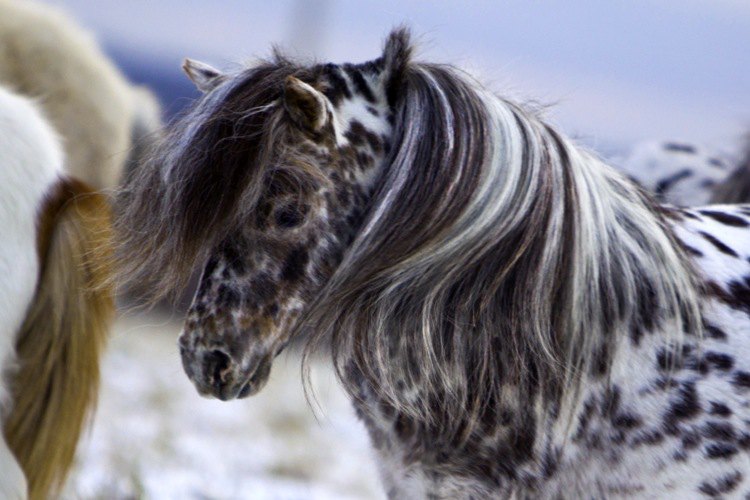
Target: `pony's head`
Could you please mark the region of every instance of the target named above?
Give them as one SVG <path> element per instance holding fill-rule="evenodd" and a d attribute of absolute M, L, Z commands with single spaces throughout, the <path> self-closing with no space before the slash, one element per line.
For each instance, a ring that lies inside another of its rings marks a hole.
<path fill-rule="evenodd" d="M 143 284 L 155 299 L 184 284 L 197 265 L 204 268 L 179 344 L 185 369 L 201 393 L 229 400 L 258 392 L 267 379 L 272 361 L 290 339 L 300 316 L 331 275 L 360 224 L 374 181 L 389 147 L 393 99 L 388 90 L 397 85 L 409 53 L 405 31 L 391 35 L 380 58 L 364 64 L 300 66 L 280 55 L 235 73 L 223 73 L 203 63 L 186 60 L 183 69 L 204 95 L 187 114 L 171 126 L 149 161 L 133 173 L 119 199 L 118 210 L 128 279 Z"/>

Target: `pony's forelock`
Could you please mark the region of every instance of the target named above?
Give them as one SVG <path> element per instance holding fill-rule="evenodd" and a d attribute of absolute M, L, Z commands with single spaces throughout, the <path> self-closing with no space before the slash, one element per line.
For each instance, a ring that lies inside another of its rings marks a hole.
<path fill-rule="evenodd" d="M 209 252 L 253 210 L 261 194 L 263 179 L 275 153 L 274 144 L 283 143 L 288 127 L 279 102 L 284 77 L 301 70 L 278 56 L 274 61 L 264 63 L 229 77 L 195 104 L 189 111 L 169 126 L 163 138 L 154 144 L 146 161 L 131 172 L 117 198 L 115 226 L 121 283 L 136 286 L 148 300 L 155 301 L 183 287 Z"/>
<path fill-rule="evenodd" d="M 271 165 L 278 146 L 287 142 L 290 124 L 280 105 L 284 81 L 289 74 L 307 81 L 315 81 L 321 66 L 303 67 L 275 47 L 271 59 L 229 74 L 182 116 L 168 126 L 163 136 L 154 141 L 143 162 L 129 171 L 115 203 L 115 230 L 120 284 L 135 288 L 147 302 L 152 303 L 184 287 L 211 250 L 253 212 L 264 188 L 264 175 L 280 171 L 279 165 Z M 383 56 L 375 62 L 387 70 L 391 88 L 399 86 L 411 51 L 408 31 L 402 28 L 393 32 L 385 46 Z M 316 170 L 314 159 L 302 155 L 290 159 L 292 164 L 280 167 L 303 190 L 311 191 L 328 180 Z"/>

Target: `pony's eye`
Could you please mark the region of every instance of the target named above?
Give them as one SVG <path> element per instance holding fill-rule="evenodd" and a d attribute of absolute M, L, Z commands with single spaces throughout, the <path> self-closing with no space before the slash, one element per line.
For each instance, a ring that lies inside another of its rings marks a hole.
<path fill-rule="evenodd" d="M 274 219 L 277 226 L 281 228 L 289 228 L 289 229 L 297 227 L 303 223 L 306 214 L 309 208 L 305 205 L 298 206 L 293 204 L 286 204 L 274 211 Z"/>

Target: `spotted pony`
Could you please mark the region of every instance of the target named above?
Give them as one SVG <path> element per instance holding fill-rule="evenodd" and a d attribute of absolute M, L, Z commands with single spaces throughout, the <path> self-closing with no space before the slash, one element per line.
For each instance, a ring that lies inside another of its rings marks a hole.
<path fill-rule="evenodd" d="M 399 28 L 388 37 L 382 56 L 368 63 L 302 65 L 280 56 L 230 74 L 187 60 L 185 70 L 205 94 L 183 118 L 171 125 L 162 142 L 117 196 L 116 227 L 123 277 L 140 284 L 153 300 L 183 285 L 197 266 L 204 270 L 179 343 L 184 369 L 201 394 L 226 400 L 252 395 L 264 388 L 275 356 L 294 338 L 311 351 L 328 348 L 340 379 L 370 435 L 389 498 L 581 498 L 750 496 L 750 205 L 681 209 L 658 205 L 645 191 L 568 139 L 524 106 L 501 98 L 455 67 L 413 61 L 409 32 Z"/>

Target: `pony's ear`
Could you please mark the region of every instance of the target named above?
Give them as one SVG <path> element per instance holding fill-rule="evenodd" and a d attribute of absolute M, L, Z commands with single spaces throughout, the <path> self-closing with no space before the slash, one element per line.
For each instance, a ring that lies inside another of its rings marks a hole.
<path fill-rule="evenodd" d="M 413 50 L 411 42 L 411 35 L 408 29 L 402 26 L 391 31 L 385 43 L 382 58 L 386 92 L 389 104 L 393 105 L 397 96 L 397 92 L 403 82 L 407 67 L 411 59 Z"/>
<path fill-rule="evenodd" d="M 308 84 L 293 76 L 288 76 L 285 81 L 284 96 L 284 101 L 285 107 L 291 117 L 297 124 L 310 131 L 317 132 L 321 130 L 326 123 L 328 114 L 326 104 L 326 99 L 323 94 Z"/>
<path fill-rule="evenodd" d="M 205 63 L 186 58 L 183 63 L 182 69 L 201 92 L 207 92 L 213 89 L 223 80 L 224 74 L 217 69 Z"/>

